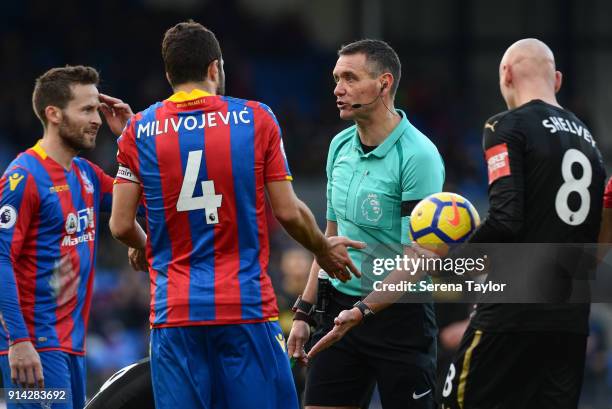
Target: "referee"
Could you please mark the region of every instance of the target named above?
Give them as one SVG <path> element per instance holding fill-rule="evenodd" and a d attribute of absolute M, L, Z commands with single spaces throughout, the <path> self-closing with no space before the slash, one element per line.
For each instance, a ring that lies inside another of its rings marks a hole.
<path fill-rule="evenodd" d="M 408 244 L 408 217 L 415 204 L 424 197 L 441 191 L 445 175 L 443 161 L 434 144 L 409 122 L 404 112 L 394 108 L 394 100 L 401 74 L 401 65 L 396 52 L 384 41 L 365 39 L 341 47 L 333 75 L 336 85 L 334 92 L 340 117 L 355 124 L 336 135 L 331 143 L 327 160 L 327 236 L 341 235 L 368 243 L 366 250 L 349 249 L 349 254 L 365 276 L 360 279 L 346 275 L 340 279 L 318 280 L 319 265 L 313 264 L 306 289 L 294 306 L 296 313 L 288 342 L 289 354 L 300 361 L 306 361 L 304 346 L 309 338 L 319 286 L 319 310 L 323 310 L 312 340 L 316 342 L 334 327 L 333 321 L 340 311 L 356 305 L 366 317 L 370 313 L 360 299 L 371 291 L 373 281 L 385 278 L 373 274 L 372 261 L 376 258 L 392 258 L 403 253 L 403 246 Z M 437 330 L 432 303 L 397 304 L 370 318 L 339 342 L 311 360 L 307 378 L 305 396 L 306 408 L 366 408 L 375 383 L 379 388 L 384 409 L 403 408 L 433 408 Z"/>

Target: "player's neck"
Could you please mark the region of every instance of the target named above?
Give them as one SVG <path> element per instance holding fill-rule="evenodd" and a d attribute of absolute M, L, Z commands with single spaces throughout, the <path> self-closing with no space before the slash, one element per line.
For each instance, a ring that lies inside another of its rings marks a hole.
<path fill-rule="evenodd" d="M 40 143 L 40 145 L 47 155 L 48 156 L 62 166 L 65 170 L 70 170 L 72 165 L 72 161 L 78 152 L 68 146 L 62 141 L 60 136 L 51 130 L 47 129 Z"/>
<path fill-rule="evenodd" d="M 525 91 L 517 93 L 515 100 L 515 107 L 519 107 L 530 102 L 534 100 L 540 100 L 546 103 L 554 106 L 561 107 L 556 98 L 554 92 L 550 92 L 547 90 L 542 90 L 535 87 L 528 87 Z"/>
<path fill-rule="evenodd" d="M 385 139 L 389 136 L 401 120 L 401 116 L 392 114 L 394 110 L 393 104 L 389 106 L 391 112 L 381 105 L 382 109 L 377 109 L 368 116 L 363 118 L 356 118 L 355 120 L 361 142 L 368 146 L 377 146 L 383 143 Z"/>
<path fill-rule="evenodd" d="M 212 95 L 216 95 L 216 85 L 209 81 L 204 81 L 200 82 L 190 82 L 177 85 L 173 88 L 174 93 L 182 92 L 189 93 L 195 89 L 198 89 L 206 92 Z"/>

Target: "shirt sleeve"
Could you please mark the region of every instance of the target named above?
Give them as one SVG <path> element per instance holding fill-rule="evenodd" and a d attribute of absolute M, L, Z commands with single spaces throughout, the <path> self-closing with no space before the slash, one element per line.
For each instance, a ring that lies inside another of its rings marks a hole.
<path fill-rule="evenodd" d="M 332 177 L 335 154 L 336 150 L 335 145 L 332 141 L 329 148 L 326 166 L 326 175 L 327 179 L 326 188 L 326 219 L 333 222 L 337 222 L 337 218 L 332 204 Z"/>
<path fill-rule="evenodd" d="M 24 321 L 19 301 L 18 281 L 15 272 L 14 267 L 20 253 L 33 213 L 38 211 L 38 197 L 33 177 L 24 168 L 16 167 L 5 173 L 0 180 L 0 289 L 0 309 L 9 334 L 10 344 L 31 339 Z"/>
<path fill-rule="evenodd" d="M 141 183 L 140 179 L 138 161 L 138 153 L 134 133 L 135 118 L 131 118 L 117 141 L 118 149 L 117 153 L 118 171 L 114 183 Z"/>
<path fill-rule="evenodd" d="M 410 221 L 410 214 L 419 201 L 432 194 L 441 192 L 443 187 L 445 176 L 445 170 L 442 158 L 436 149 L 423 150 L 406 159 L 405 163 L 401 163 L 401 185 L 402 193 L 401 214 L 401 243 L 405 245 L 411 244 L 409 231 Z"/>
<path fill-rule="evenodd" d="M 610 178 L 607 184 L 604 192 L 603 205 L 604 208 L 612 208 L 612 178 Z"/>
<path fill-rule="evenodd" d="M 489 121 L 485 127 L 483 137 L 483 145 L 488 172 L 489 187 L 488 191 L 489 201 L 489 211 L 486 218 L 469 239 L 469 243 L 496 243 L 512 241 L 523 225 L 524 217 L 524 185 L 523 164 L 525 148 L 525 139 L 518 129 L 518 119 L 504 117 L 497 122 Z"/>
<path fill-rule="evenodd" d="M 267 140 L 267 148 L 265 152 L 265 165 L 264 176 L 265 182 L 286 180 L 291 181 L 292 177 L 286 156 L 283 143 L 281 130 L 277 120 L 271 109 L 263 104 L 260 104 L 263 111 L 263 125 L 260 129 L 264 133 Z"/>

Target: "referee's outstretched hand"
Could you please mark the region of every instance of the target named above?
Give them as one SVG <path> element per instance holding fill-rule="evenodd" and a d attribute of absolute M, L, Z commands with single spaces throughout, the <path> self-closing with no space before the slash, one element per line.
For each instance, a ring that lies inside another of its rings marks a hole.
<path fill-rule="evenodd" d="M 334 323 L 335 325 L 332 330 L 319 340 L 312 348 L 307 356 L 309 360 L 322 351 L 342 339 L 347 332 L 362 321 L 363 317 L 361 311 L 357 308 L 353 308 L 349 310 L 344 310 L 335 318 Z"/>
<path fill-rule="evenodd" d="M 362 249 L 367 245 L 363 242 L 351 240 L 342 236 L 333 236 L 327 238 L 328 246 L 323 252 L 314 255 L 320 267 L 328 273 L 330 277 L 340 279 L 343 283 L 351 279 L 350 274 L 352 273 L 357 277 L 361 277 L 361 273 L 356 267 L 348 254 L 347 247 Z"/>

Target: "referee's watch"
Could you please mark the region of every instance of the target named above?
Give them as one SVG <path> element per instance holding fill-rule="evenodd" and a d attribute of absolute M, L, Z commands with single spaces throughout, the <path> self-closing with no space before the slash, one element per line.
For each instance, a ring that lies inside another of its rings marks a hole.
<path fill-rule="evenodd" d="M 313 313 L 315 309 L 315 305 L 304 300 L 303 300 L 301 295 L 299 295 L 295 303 L 292 308 L 293 313 L 294 312 L 298 312 L 298 310 L 303 312 L 310 317 Z"/>
<path fill-rule="evenodd" d="M 375 314 L 370 307 L 367 306 L 362 300 L 356 302 L 353 306 L 354 307 L 358 308 L 361 312 L 363 317 L 363 321 L 370 318 L 371 317 Z"/>

